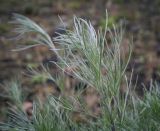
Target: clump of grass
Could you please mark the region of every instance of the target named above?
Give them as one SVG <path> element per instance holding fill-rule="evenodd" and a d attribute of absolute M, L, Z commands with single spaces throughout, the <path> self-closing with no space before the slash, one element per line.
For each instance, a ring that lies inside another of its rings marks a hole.
<path fill-rule="evenodd" d="M 65 73 L 65 69 L 71 67 L 71 75 L 89 86 L 93 87 L 99 92 L 101 100 L 100 105 L 101 111 L 101 115 L 96 117 L 91 115 L 79 100 L 80 99 L 73 98 L 72 100 L 80 103 L 81 110 L 78 110 L 71 101 L 63 96 L 54 97 L 50 95 L 42 106 L 38 101 L 33 104 L 33 114 L 32 119 L 29 119 L 26 114 L 21 108 L 17 108 L 14 112 L 10 113 L 10 118 L 8 122 L 1 124 L 0 129 L 6 131 L 14 130 L 19 131 L 64 131 L 95 131 L 100 130 L 105 131 L 110 130 L 114 131 L 119 130 L 160 130 L 160 118 L 159 114 L 160 110 L 160 95 L 159 86 L 155 85 L 150 91 L 146 91 L 143 99 L 138 98 L 136 95 L 133 95 L 132 90 L 134 84 L 132 84 L 132 74 L 131 78 L 127 78 L 125 74 L 126 68 L 131 56 L 131 47 L 129 44 L 130 52 L 127 59 L 123 59 L 122 39 L 124 33 L 122 25 L 118 26 L 113 26 L 112 31 L 108 26 L 108 16 L 106 19 L 105 31 L 99 30 L 96 32 L 90 21 L 85 20 L 80 18 L 74 17 L 74 22 L 73 31 L 69 30 L 66 30 L 66 34 L 60 34 L 52 40 L 48 34 L 39 26 L 34 22 L 23 16 L 15 14 L 14 17 L 15 18 L 14 23 L 18 26 L 15 31 L 18 32 L 20 37 L 27 33 L 35 33 L 36 35 L 33 40 L 40 44 L 47 46 L 57 55 L 59 61 L 54 63 Z M 88 119 L 84 119 L 85 122 L 75 122 L 72 117 L 72 114 L 79 112 L 88 116 Z M 14 85 L 10 93 L 18 97 L 13 97 L 19 104 L 21 99 L 19 90 Z M 63 92 L 64 86 L 59 76 L 55 81 L 60 87 Z M 122 94 L 120 90 L 122 85 L 125 85 L 126 89 Z M 108 43 L 106 36 L 111 39 L 111 44 Z M 59 49 L 57 49 L 54 43 L 58 44 Z M 89 119 L 94 117 L 94 119 Z M 34 45 L 29 47 L 36 46 Z M 27 47 L 22 49 L 29 48 Z"/>

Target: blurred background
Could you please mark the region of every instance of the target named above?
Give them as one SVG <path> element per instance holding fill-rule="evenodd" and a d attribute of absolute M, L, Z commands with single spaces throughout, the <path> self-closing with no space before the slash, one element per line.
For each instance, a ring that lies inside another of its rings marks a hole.
<path fill-rule="evenodd" d="M 19 78 L 23 86 L 29 89 L 33 90 L 34 87 L 38 85 L 39 87 L 43 81 L 43 77 L 39 76 L 33 77 L 28 77 L 28 67 L 39 68 L 40 63 L 47 64 L 55 73 L 54 65 L 50 64 L 49 61 L 56 60 L 52 52 L 45 47 L 41 46 L 35 47 L 27 50 L 16 52 L 11 51 L 24 45 L 29 45 L 33 43 L 24 39 L 17 41 L 13 38 L 17 36 L 13 32 L 14 27 L 10 22 L 12 19 L 12 13 L 18 13 L 26 16 L 37 22 L 39 24 L 49 33 L 51 37 L 56 36 L 55 32 L 59 32 L 63 33 L 63 31 L 58 29 L 58 28 L 63 26 L 58 17 L 59 15 L 64 22 L 65 26 L 68 28 L 72 27 L 72 22 L 73 15 L 89 20 L 90 20 L 97 30 L 100 27 L 104 28 L 105 24 L 105 14 L 107 9 L 109 16 L 109 26 L 112 27 L 111 23 L 116 24 L 123 20 L 125 24 L 125 31 L 126 31 L 123 42 L 127 43 L 132 41 L 133 45 L 133 52 L 132 57 L 127 70 L 129 72 L 134 69 L 133 77 L 133 81 L 137 81 L 137 89 L 140 94 L 142 93 L 143 83 L 148 87 L 151 79 L 160 82 L 160 14 L 160 0 L 0 0 L 0 84 L 7 82 L 14 78 Z M 5 99 L 0 96 L 0 112 L 6 109 L 3 107 Z M 1 90 L 4 88 L 2 84 Z M 3 116 L 3 112 L 0 115 Z M 0 121 L 2 118 L 0 117 Z"/>

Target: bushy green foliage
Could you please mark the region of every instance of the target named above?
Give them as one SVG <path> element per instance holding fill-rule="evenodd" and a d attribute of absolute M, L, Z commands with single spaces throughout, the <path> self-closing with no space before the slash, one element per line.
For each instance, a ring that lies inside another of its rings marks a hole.
<path fill-rule="evenodd" d="M 49 96 L 43 105 L 41 102 L 34 102 L 33 107 L 33 114 L 32 119 L 28 118 L 26 113 L 20 108 L 21 98 L 21 93 L 18 89 L 15 83 L 11 84 L 11 88 L 10 92 L 14 99 L 15 103 L 18 107 L 18 108 L 12 110 L 9 114 L 9 119 L 8 123 L 1 123 L 0 129 L 4 131 L 65 131 L 106 131 L 110 130 L 113 131 L 117 130 L 130 131 L 141 131 L 143 130 L 156 131 L 160 130 L 160 93 L 158 85 L 151 85 L 152 88 L 144 93 L 144 98 L 140 98 L 133 93 L 132 74 L 130 79 L 125 76 L 125 71 L 131 55 L 131 47 L 130 50 L 129 58 L 123 59 L 123 50 L 122 45 L 123 29 L 121 25 L 117 27 L 113 26 L 112 31 L 107 25 L 108 17 L 106 20 L 106 25 L 105 30 L 96 32 L 91 23 L 81 18 L 74 17 L 74 22 L 73 31 L 69 30 L 66 30 L 66 34 L 61 34 L 52 40 L 48 34 L 38 25 L 29 19 L 23 16 L 15 14 L 15 19 L 14 23 L 19 26 L 16 29 L 20 36 L 26 33 L 33 33 L 37 34 L 37 38 L 32 39 L 39 44 L 43 44 L 49 47 L 58 57 L 59 61 L 54 63 L 64 72 L 66 67 L 77 67 L 72 72 L 73 77 L 94 88 L 99 92 L 101 99 L 100 105 L 101 109 L 101 116 L 97 117 L 96 120 L 89 119 L 84 123 L 77 123 L 73 121 L 71 116 L 73 112 L 78 112 L 73 103 L 63 96 L 53 97 L 55 96 Z M 63 84 L 61 78 L 54 79 L 63 91 L 65 85 Z M 86 108 L 83 108 L 83 103 L 81 103 L 82 113 L 86 115 L 91 116 Z M 122 85 L 126 87 L 125 91 L 121 94 L 120 89 Z M 53 42 L 57 43 L 60 49 L 57 49 Z M 106 35 L 110 39 L 111 43 L 106 40 Z M 73 99 L 78 102 L 80 100 L 75 98 Z M 102 69 L 106 71 L 106 75 L 102 71 Z M 23 49 L 35 46 L 35 45 L 24 48 Z"/>

